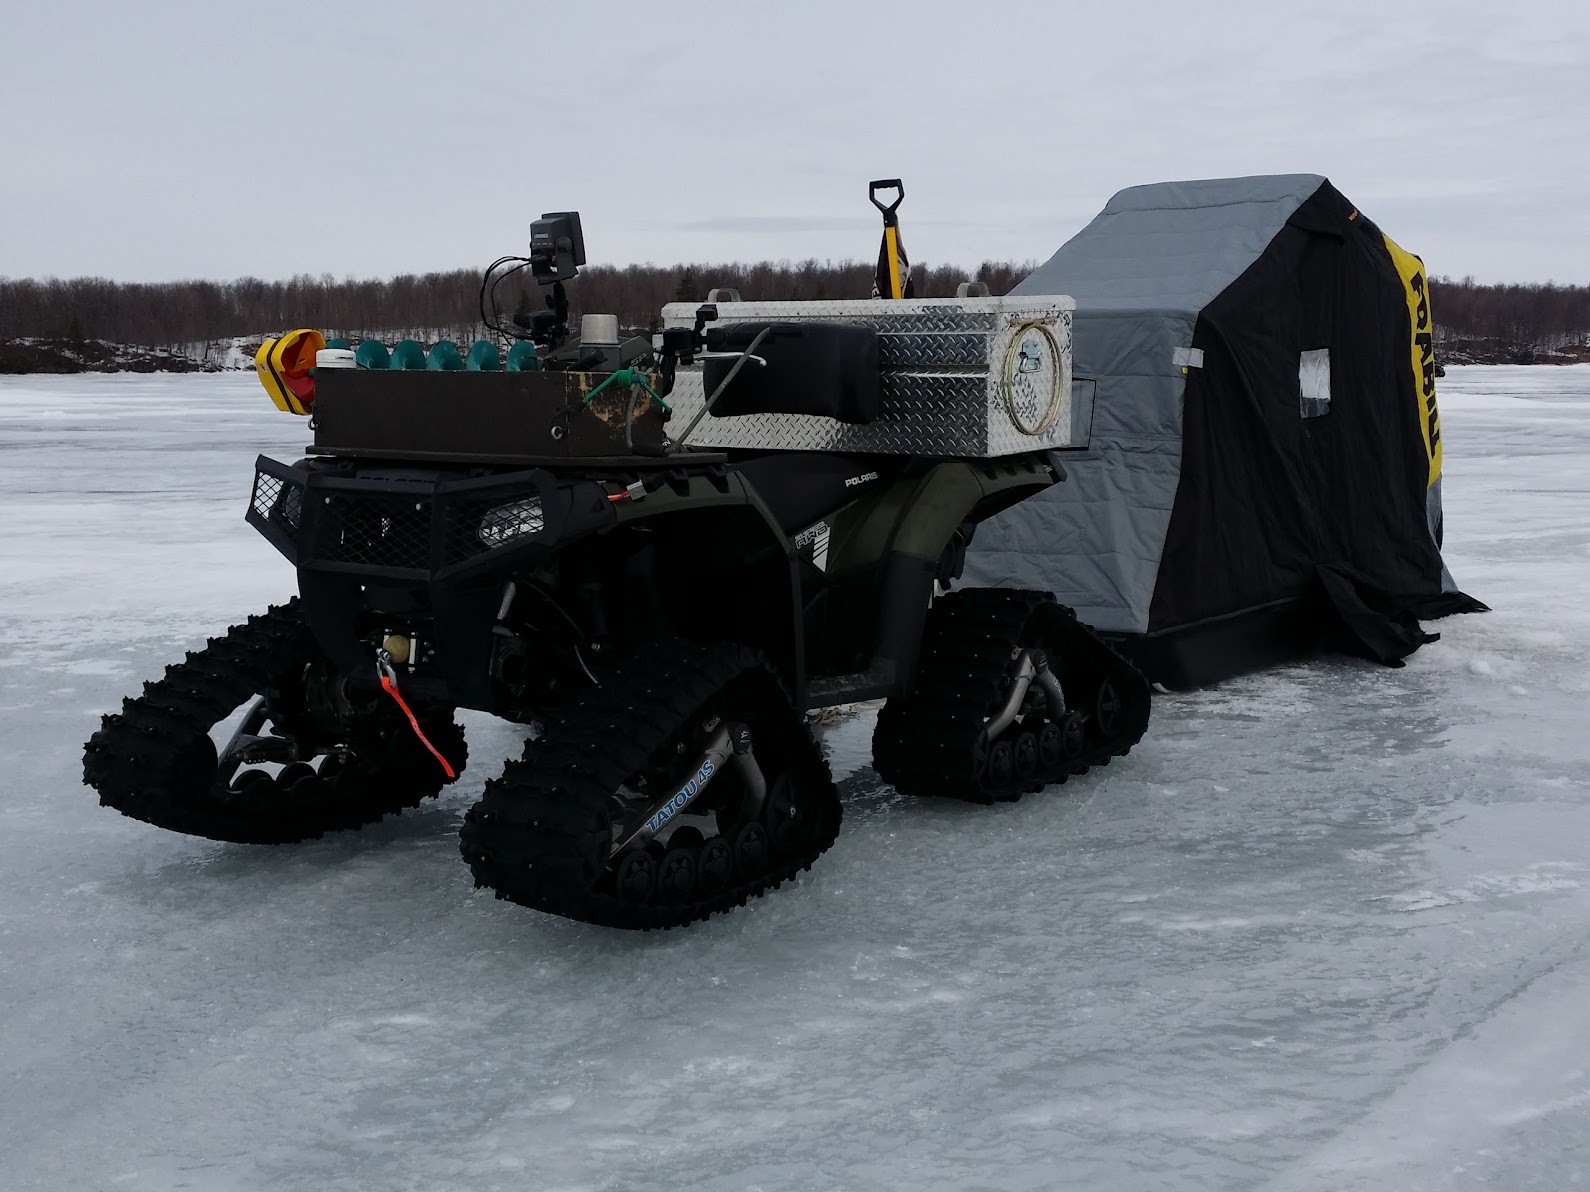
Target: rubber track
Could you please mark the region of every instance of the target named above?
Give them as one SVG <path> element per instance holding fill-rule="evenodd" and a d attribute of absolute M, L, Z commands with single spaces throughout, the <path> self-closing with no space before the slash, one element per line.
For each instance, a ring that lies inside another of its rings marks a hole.
<path fill-rule="evenodd" d="M 1076 620 L 1072 610 L 1056 603 L 1050 593 L 1009 589 L 967 588 L 936 599 L 930 611 L 917 682 L 910 696 L 891 698 L 879 715 L 873 742 L 875 770 L 902 794 L 947 796 L 977 803 L 1013 800 L 1126 754 L 1147 729 L 1152 689 L 1138 670 Z M 1001 685 L 1015 649 L 1041 644 L 1062 684 L 1069 707 L 1089 714 L 1098 684 L 1111 676 L 1123 705 L 1117 734 L 1105 740 L 1090 721 L 1084 751 L 1076 758 L 1005 787 L 992 788 L 976 770 L 975 744 L 985 724 L 1002 703 Z"/>
<path fill-rule="evenodd" d="M 301 676 L 306 666 L 321 656 L 295 599 L 233 628 L 166 670 L 163 679 L 145 684 L 142 696 L 124 700 L 121 711 L 107 716 L 85 746 L 84 779 L 99 792 L 100 802 L 136 820 L 189 835 L 239 843 L 280 844 L 315 838 L 331 831 L 360 827 L 437 795 L 446 780 L 442 770 L 417 741 L 395 707 L 350 730 L 356 758 L 333 777 L 282 790 L 269 782 L 259 794 L 236 794 L 219 786 L 210 729 L 255 695 Z M 415 708 L 427 734 L 460 773 L 468 758 L 462 731 L 452 720 L 451 709 Z"/>
<path fill-rule="evenodd" d="M 760 653 L 743 645 L 664 642 L 628 658 L 527 745 L 522 759 L 508 763 L 502 776 L 487 783 L 481 800 L 469 811 L 461 831 L 461 852 L 480 886 L 492 887 L 498 898 L 569 918 L 605 926 L 645 930 L 680 926 L 741 905 L 810 867 L 835 840 L 843 813 L 826 762 L 780 680 Z M 711 895 L 679 904 L 625 902 L 603 888 L 611 840 L 608 799 L 717 694 L 733 684 L 737 695 L 732 712 L 753 724 L 756 753 L 771 781 L 778 770 L 799 765 L 827 788 L 813 844 L 796 856 L 774 857 L 768 870 Z"/>

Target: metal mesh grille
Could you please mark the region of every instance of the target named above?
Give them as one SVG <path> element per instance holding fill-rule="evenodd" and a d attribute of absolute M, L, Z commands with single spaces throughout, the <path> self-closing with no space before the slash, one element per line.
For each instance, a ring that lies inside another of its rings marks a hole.
<path fill-rule="evenodd" d="M 263 518 L 269 518 L 284 485 L 283 481 L 277 477 L 261 472 L 256 474 L 252 499 L 252 506 L 256 514 Z"/>
<path fill-rule="evenodd" d="M 481 540 L 482 521 L 491 511 L 493 502 L 475 499 L 458 502 L 450 521 L 450 530 L 447 542 L 445 563 L 449 565 L 464 561 L 488 550 L 487 544 Z"/>
<path fill-rule="evenodd" d="M 303 504 L 303 490 L 299 485 L 290 484 L 278 477 L 261 471 L 256 473 L 251 502 L 251 509 L 257 517 L 282 529 L 289 537 L 296 539 L 301 525 Z"/>
<path fill-rule="evenodd" d="M 317 555 L 325 561 L 414 570 L 430 569 L 431 501 L 405 496 L 334 493 L 325 496 Z"/>

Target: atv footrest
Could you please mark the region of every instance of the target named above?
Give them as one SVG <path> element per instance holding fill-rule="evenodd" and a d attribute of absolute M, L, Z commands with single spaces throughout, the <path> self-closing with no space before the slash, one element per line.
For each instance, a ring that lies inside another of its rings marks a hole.
<path fill-rule="evenodd" d="M 806 710 L 884 698 L 896 693 L 897 681 L 897 669 L 892 663 L 874 667 L 868 671 L 810 678 L 806 685 Z"/>

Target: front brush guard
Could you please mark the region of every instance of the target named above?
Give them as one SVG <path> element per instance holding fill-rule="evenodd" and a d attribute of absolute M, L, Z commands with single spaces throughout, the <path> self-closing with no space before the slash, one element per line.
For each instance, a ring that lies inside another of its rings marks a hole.
<path fill-rule="evenodd" d="M 372 666 L 366 619 L 370 611 L 426 616 L 451 701 L 472 707 L 491 707 L 492 625 L 506 575 L 535 566 L 541 556 L 616 524 L 617 517 L 602 485 L 589 480 L 563 481 L 542 468 L 476 477 L 445 470 L 394 466 L 322 467 L 312 460 L 291 466 L 260 456 L 246 519 L 296 567 L 305 617 L 317 641 L 339 671 L 353 676 L 368 673 Z"/>
<path fill-rule="evenodd" d="M 287 464 L 260 455 L 246 520 L 300 570 L 402 581 L 456 582 L 483 572 L 497 573 L 517 567 L 524 558 L 617 524 L 616 514 L 601 484 L 591 481 L 561 481 L 543 468 L 518 471 L 480 478 L 443 471 L 409 468 L 371 468 L 350 472 Z"/>

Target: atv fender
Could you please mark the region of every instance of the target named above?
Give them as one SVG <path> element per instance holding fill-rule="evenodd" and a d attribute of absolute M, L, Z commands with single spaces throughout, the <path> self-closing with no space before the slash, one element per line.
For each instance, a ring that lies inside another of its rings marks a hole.
<path fill-rule="evenodd" d="M 889 554 L 936 564 L 962 524 L 979 521 L 1054 483 L 1056 474 L 1043 457 L 1021 457 L 1015 460 L 949 461 L 936 464 L 923 474 L 898 480 L 879 496 L 851 507 L 834 518 L 829 574 L 837 576 L 874 565 Z"/>
<path fill-rule="evenodd" d="M 836 588 L 875 592 L 876 646 L 865 676 L 807 693 L 806 706 L 908 693 L 914 684 L 926 618 L 937 577 L 955 571 L 943 563 L 955 553 L 957 532 L 1055 483 L 1056 473 L 1044 457 L 1036 456 L 1012 460 L 944 461 L 920 474 L 901 478 L 879 495 L 851 506 L 834 517 L 828 576 Z"/>

